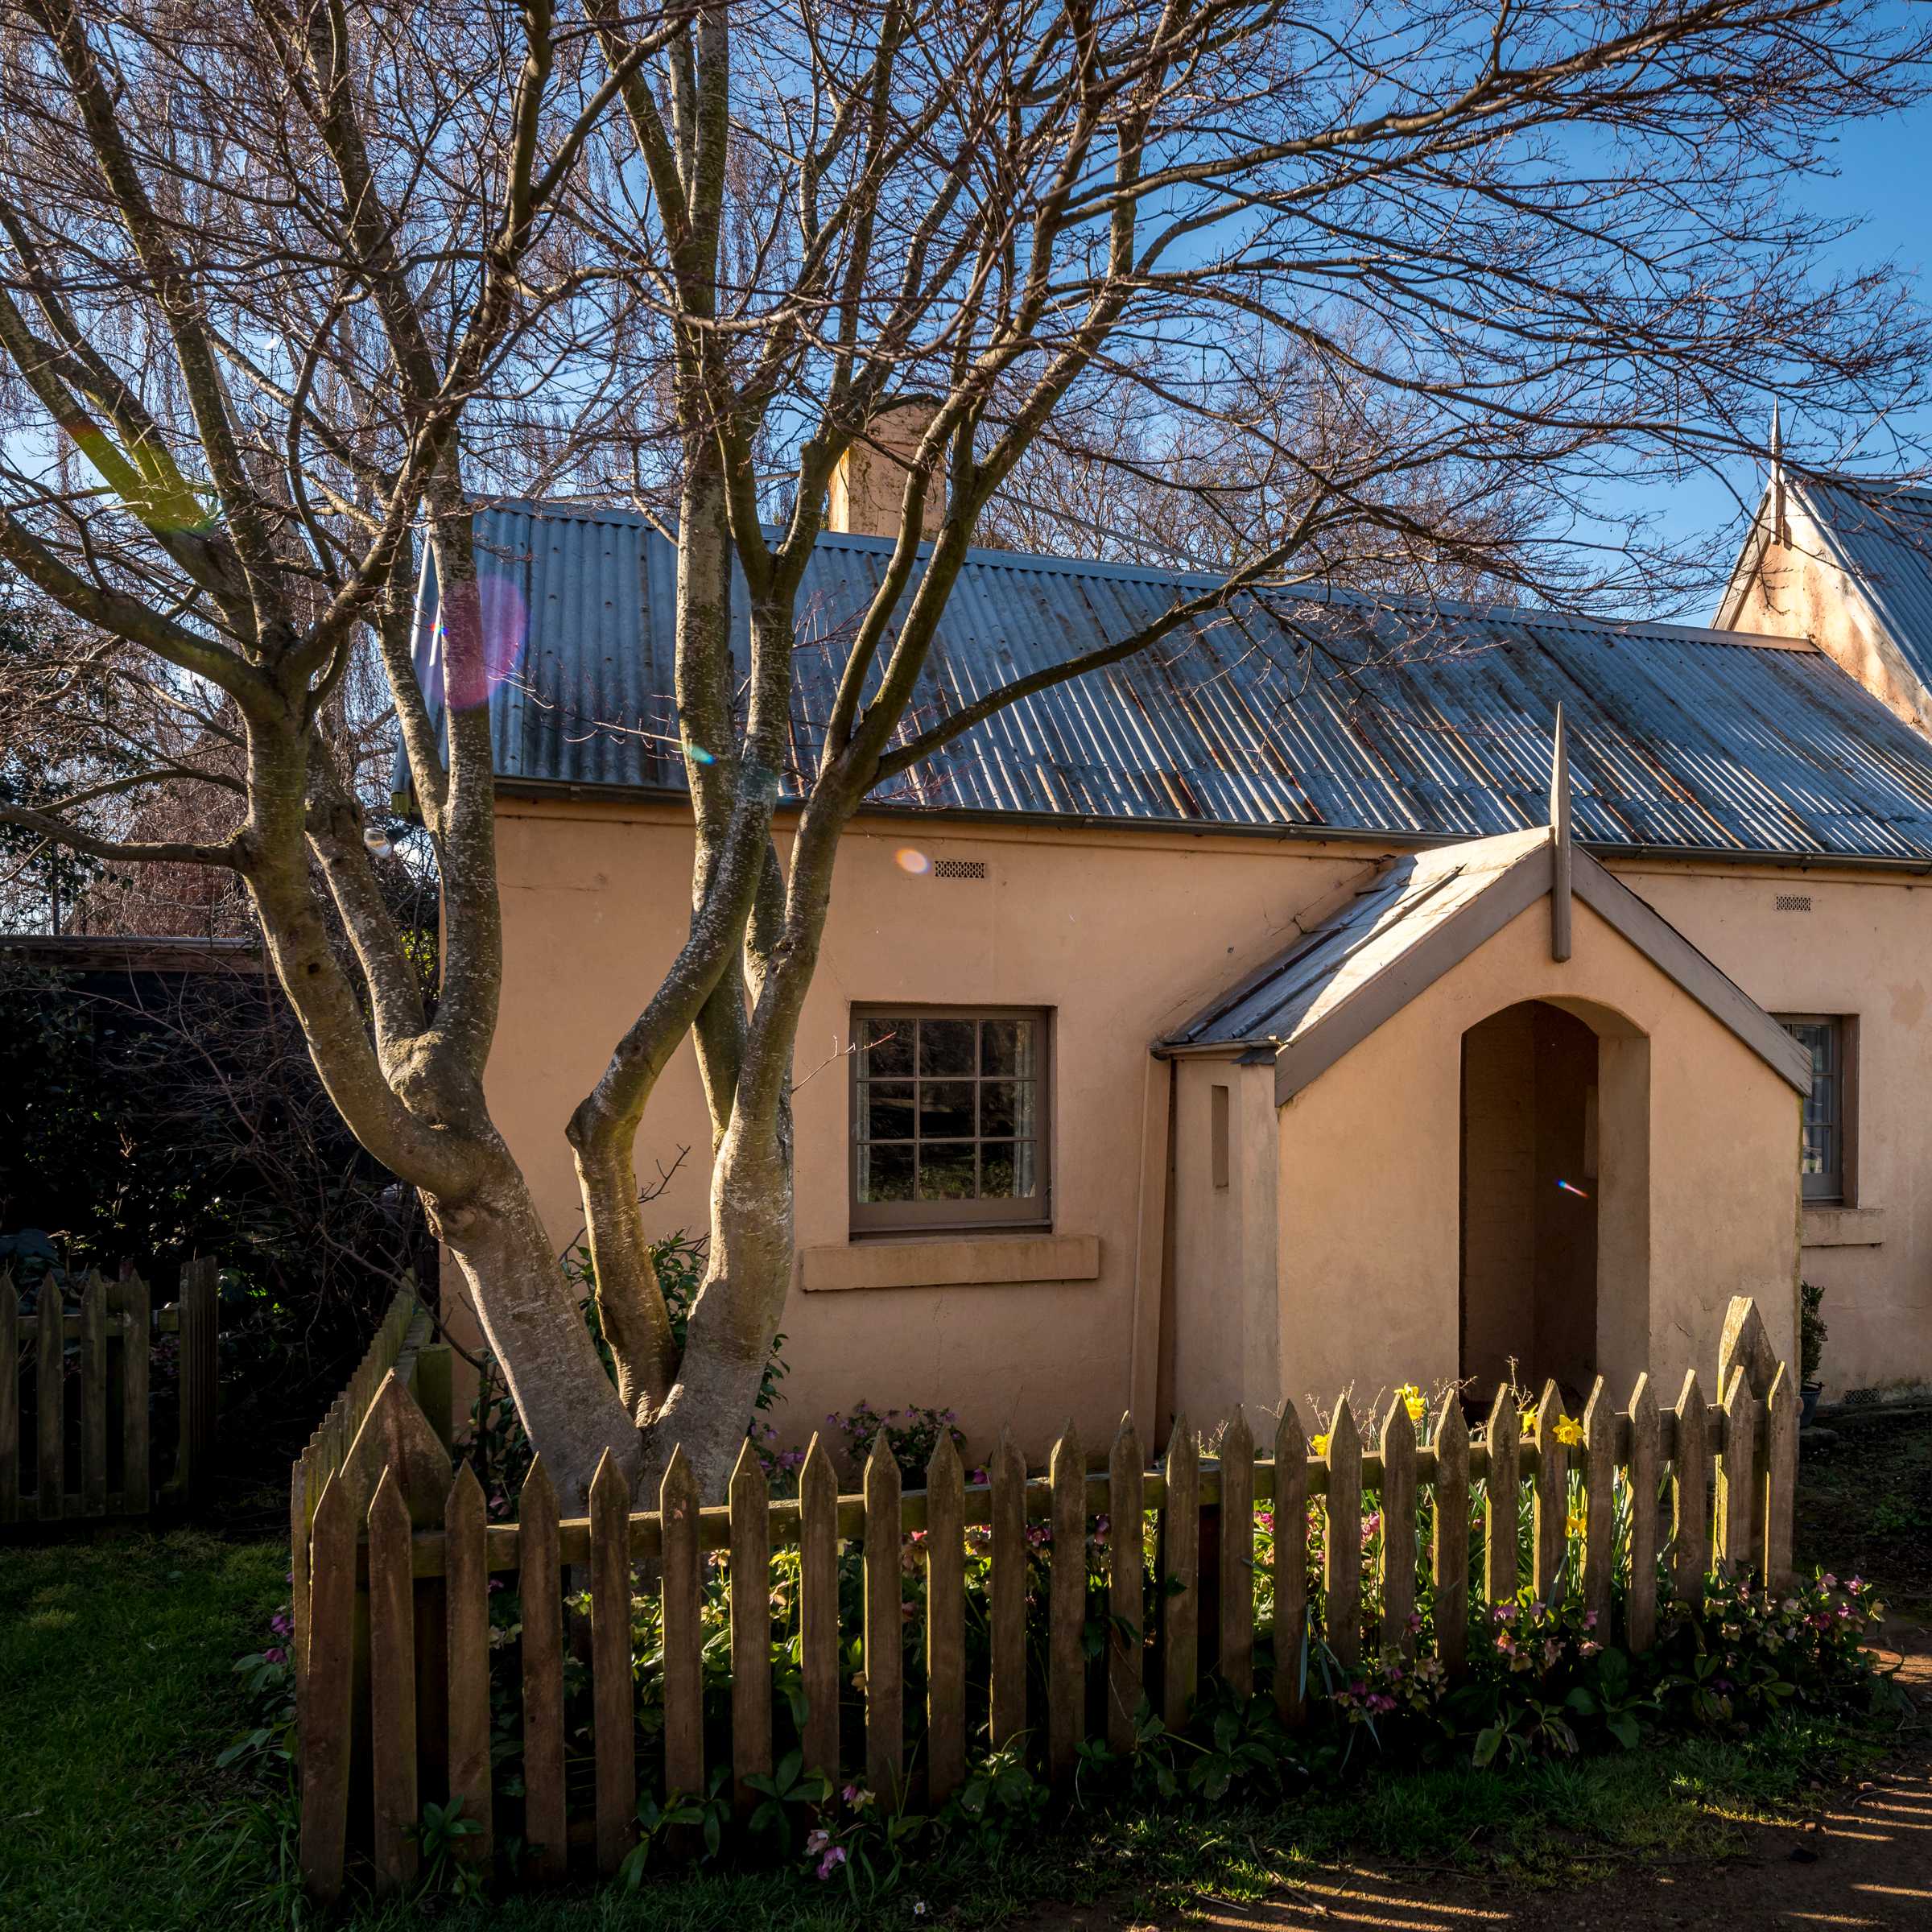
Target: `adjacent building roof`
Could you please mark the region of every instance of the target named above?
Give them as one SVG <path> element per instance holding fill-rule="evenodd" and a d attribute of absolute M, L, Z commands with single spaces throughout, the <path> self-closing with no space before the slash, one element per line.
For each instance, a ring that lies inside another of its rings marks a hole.
<path fill-rule="evenodd" d="M 1286 1102 L 1429 986 L 1552 890 L 1571 890 L 1802 1095 L 1811 1090 L 1810 1054 L 1663 917 L 1584 852 L 1571 852 L 1567 881 L 1552 862 L 1559 833 L 1542 828 L 1451 845 L 1397 860 L 1345 906 L 1156 1046 L 1158 1052 L 1273 1057 L 1277 1104 Z"/>
<path fill-rule="evenodd" d="M 1922 682 L 1932 685 L 1932 489 L 1874 481 L 1830 481 L 1791 477 L 1785 486 L 1810 514 L 1830 559 L 1852 577 Z"/>
<path fill-rule="evenodd" d="M 1423 840 L 1492 836 L 1542 823 L 1550 729 L 1559 703 L 1570 718 L 1578 836 L 1601 848 L 1932 862 L 1932 748 L 1809 645 L 1686 627 L 1585 620 L 1536 610 L 1373 602 L 1340 593 L 1264 590 L 1129 661 L 1029 698 L 997 715 L 874 795 L 878 806 L 1202 826 L 1363 832 Z M 602 509 L 507 505 L 479 514 L 493 741 L 505 786 L 675 792 L 683 785 L 674 688 L 675 550 L 639 517 Z M 1185 573 L 979 550 L 971 554 L 946 612 L 908 722 L 915 730 L 1016 676 L 1130 631 L 1213 580 Z M 851 626 L 879 583 L 891 546 L 883 539 L 832 534 L 821 539 L 804 582 L 796 658 L 790 785 L 813 764 Z M 417 649 L 433 699 L 438 687 L 434 580 L 423 596 Z"/>

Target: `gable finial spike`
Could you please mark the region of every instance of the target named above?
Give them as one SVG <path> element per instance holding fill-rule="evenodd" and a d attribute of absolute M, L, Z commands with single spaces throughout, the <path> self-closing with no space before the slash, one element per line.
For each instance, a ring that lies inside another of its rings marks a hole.
<path fill-rule="evenodd" d="M 1551 772 L 1548 823 L 1553 830 L 1560 829 L 1567 834 L 1569 818 L 1569 778 L 1566 724 L 1563 707 L 1559 700 L 1556 707 L 1552 735 Z"/>
<path fill-rule="evenodd" d="M 1786 528 L 1785 490 L 1780 402 L 1774 396 L 1769 438 L 1769 455 L 1771 504 L 1771 534 L 1773 540 L 1781 544 L 1788 542 Z"/>
<path fill-rule="evenodd" d="M 1553 960 L 1560 963 L 1571 958 L 1572 940 L 1572 894 L 1574 867 L 1572 847 L 1571 787 L 1564 713 L 1559 702 L 1554 724 L 1549 818 L 1551 866 L 1551 949 Z"/>

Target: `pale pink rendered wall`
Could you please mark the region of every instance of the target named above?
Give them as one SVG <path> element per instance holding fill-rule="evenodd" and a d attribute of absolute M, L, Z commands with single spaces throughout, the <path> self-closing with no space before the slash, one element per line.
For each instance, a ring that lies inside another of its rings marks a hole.
<path fill-rule="evenodd" d="M 1932 879 L 1868 875 L 1852 880 L 1831 872 L 1621 865 L 1619 875 L 1726 970 L 1758 1004 L 1773 1012 L 1854 1015 L 1858 1018 L 1859 1195 L 1853 1208 L 1805 1210 L 1802 1273 L 1827 1290 L 1823 1312 L 1830 1330 L 1822 1371 L 1828 1396 L 1853 1388 L 1932 1380 Z M 1810 912 L 1778 910 L 1779 897 L 1809 898 Z"/>
<path fill-rule="evenodd" d="M 1712 1380 L 1724 1310 L 1734 1293 L 1757 1297 L 1774 1348 L 1782 1358 L 1794 1352 L 1798 1099 L 1786 1083 L 1583 903 L 1575 906 L 1574 956 L 1561 965 L 1550 959 L 1550 907 L 1537 903 L 1427 989 L 1293 1099 L 1282 1112 L 1278 1206 L 1282 1375 L 1286 1393 L 1327 1406 L 1345 1385 L 1365 1405 L 1405 1380 L 1428 1385 L 1456 1377 L 1461 1036 L 1469 1026 L 1526 997 L 1600 1004 L 1650 1037 L 1652 1148 L 1649 1309 L 1642 1356 L 1626 1356 L 1637 1334 L 1620 1320 L 1610 1269 L 1599 1290 L 1600 1367 L 1623 1396 L 1640 1366 L 1672 1397 L 1687 1367 Z"/>
<path fill-rule="evenodd" d="M 1170 1070 L 1149 1057 L 1148 1043 L 1289 942 L 1297 911 L 1312 920 L 1380 848 L 1171 833 L 865 821 L 841 859 L 824 965 L 808 1006 L 798 1052 L 800 1246 L 861 1262 L 845 1233 L 848 1009 L 852 1000 L 1041 1002 L 1059 1009 L 1056 1232 L 1098 1237 L 1097 1278 L 1055 1284 L 794 1291 L 784 1316 L 795 1380 L 781 1426 L 795 1437 L 853 1399 L 951 1403 L 980 1447 L 1010 1422 L 1034 1449 L 1071 1413 L 1085 1431 L 1110 1430 L 1125 1406 L 1152 1415 L 1158 1340 Z M 1932 886 L 1880 875 L 1620 865 L 1616 869 L 1761 1002 L 1773 1009 L 1859 1013 L 1864 1034 L 1863 1194 L 1879 1214 L 1806 1216 L 1813 1236 L 1880 1245 L 1806 1248 L 1805 1270 L 1831 1289 L 1827 1382 L 1834 1388 L 1932 1373 L 1932 1153 L 1925 1096 L 1932 1093 Z M 686 917 L 689 835 L 677 808 L 506 800 L 500 817 L 506 958 L 502 1021 L 487 1077 L 493 1106 L 560 1247 L 581 1220 L 563 1123 L 667 960 Z M 1319 1150 L 1343 1263 L 1332 1276 L 1344 1330 L 1357 1294 L 1368 1294 L 1377 1359 L 1343 1373 L 1344 1348 L 1286 1381 L 1297 1398 L 1326 1382 L 1454 1371 L 1455 1134 L 1413 1130 L 1426 1082 L 1378 1036 L 1348 1058 L 1374 1057 L 1385 1120 Z M 1241 1338 L 1241 1369 L 1175 1389 L 1183 1403 L 1213 1408 L 1236 1385 L 1257 1402 L 1304 1353 L 1310 1318 L 1277 1307 L 1255 1285 L 1257 1243 L 1243 1241 L 1239 1263 L 1175 1269 L 1174 1293 Z M 708 1131 L 688 1048 L 671 1066 L 639 1138 L 640 1172 L 690 1154 L 650 1213 L 654 1228 L 704 1227 Z M 1683 1225 L 1670 1109 L 1698 1118 L 1698 1093 L 1660 1063 L 1654 1252 L 1664 1255 Z M 1447 1220 L 1447 1319 L 1402 1278 L 1423 1205 Z M 1241 1090 L 1233 1118 L 1237 1162 L 1253 1160 L 1272 1070 L 1220 1068 Z M 1689 1269 L 1711 1274 L 1710 1331 L 1682 1344 L 1707 1369 L 1727 1274 L 1691 1226 Z M 902 872 L 893 856 L 903 848 L 989 862 L 984 883 Z M 1775 914 L 1773 896 L 1797 889 L 1813 895 L 1813 914 Z M 1268 1187 L 1240 1165 L 1244 1199 L 1265 1218 Z M 1530 997 L 1548 985 L 1547 951 L 1538 972 L 1496 1002 Z M 1447 1206 L 1416 1175 L 1445 1162 Z M 1189 1127 L 1175 1146 L 1182 1167 L 1203 1146 Z M 1620 1362 L 1640 1344 L 1604 1332 Z M 1451 1098 L 1457 1034 L 1447 1042 Z"/>
<path fill-rule="evenodd" d="M 782 1319 L 792 1376 L 779 1426 L 796 1439 L 854 1401 L 952 1406 L 979 1450 L 1009 1425 L 1035 1454 L 1070 1416 L 1093 1443 L 1106 1439 L 1127 1407 L 1151 1420 L 1158 1348 L 1169 1075 L 1149 1045 L 1289 940 L 1294 916 L 1368 872 L 1375 847 L 1288 845 L 1271 840 L 935 825 L 930 819 L 894 825 L 869 819 L 841 850 L 824 957 L 802 1023 L 797 1061 L 797 1235 L 809 1271 L 816 1250 L 847 1249 L 848 1010 L 852 1001 L 1043 1005 L 1055 1009 L 1055 1232 L 1099 1237 L 1098 1278 L 1063 1282 L 793 1291 Z M 506 940 L 503 1016 L 486 1077 L 491 1102 L 560 1247 L 582 1220 L 563 1124 L 670 957 L 687 916 L 690 832 L 676 810 L 515 801 L 504 804 L 498 820 Z M 638 1154 L 644 1177 L 689 1154 L 648 1215 L 655 1230 L 704 1227 L 709 1132 L 689 1047 L 679 1053 L 646 1117 Z M 943 880 L 903 869 L 894 855 L 910 847 L 926 857 L 985 860 L 986 881 Z M 935 1275 L 943 1275 L 979 1238 L 932 1243 Z"/>
<path fill-rule="evenodd" d="M 1209 1429 L 1237 1403 L 1268 1409 L 1279 1402 L 1280 1344 L 1275 1244 L 1278 1133 L 1272 1064 L 1240 1067 L 1231 1059 L 1189 1058 L 1177 1062 L 1173 1295 L 1175 1407 L 1199 1428 Z M 1212 1185 L 1209 1128 L 1212 1089 L 1217 1084 L 1229 1088 L 1228 1183 L 1224 1188 Z"/>

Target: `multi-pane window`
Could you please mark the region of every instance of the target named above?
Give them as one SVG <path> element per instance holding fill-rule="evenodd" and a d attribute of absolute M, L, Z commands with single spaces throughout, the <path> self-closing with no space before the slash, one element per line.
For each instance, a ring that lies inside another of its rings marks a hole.
<path fill-rule="evenodd" d="M 854 1013 L 852 1224 L 856 1231 L 927 1227 L 1044 1224 L 1047 1220 L 1047 1018 L 1039 1009 L 859 1009 Z"/>
<path fill-rule="evenodd" d="M 1812 1063 L 1811 1088 L 1804 1104 L 1801 1168 L 1802 1198 L 1807 1201 L 1836 1203 L 1845 1199 L 1845 1153 L 1847 1128 L 1843 1022 L 1834 1017 L 1785 1016 L 1781 1019 L 1787 1031 L 1810 1052 Z"/>

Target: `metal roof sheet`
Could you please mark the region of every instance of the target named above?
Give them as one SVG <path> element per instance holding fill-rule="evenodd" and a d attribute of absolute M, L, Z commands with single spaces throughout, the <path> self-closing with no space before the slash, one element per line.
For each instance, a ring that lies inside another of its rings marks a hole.
<path fill-rule="evenodd" d="M 1134 658 L 1019 701 L 877 791 L 873 803 L 933 809 L 1471 838 L 1540 824 L 1546 808 L 1550 731 L 1559 702 L 1569 717 L 1577 837 L 1603 845 L 1932 861 L 1932 748 L 1808 645 L 1684 627 L 1590 621 L 1537 610 L 1370 602 L 1338 592 L 1256 592 Z M 497 769 L 505 783 L 682 790 L 674 677 L 675 550 L 640 518 L 621 511 L 510 504 L 478 514 L 487 647 L 499 674 L 489 698 Z M 1019 675 L 1135 629 L 1210 580 L 1187 573 L 976 550 L 951 597 L 907 720 L 914 730 Z M 826 535 L 807 569 L 796 650 L 790 789 L 811 766 L 834 695 L 846 636 L 881 580 L 892 546 L 881 539 Z M 433 581 L 419 615 L 418 650 L 433 702 L 439 697 Z"/>

